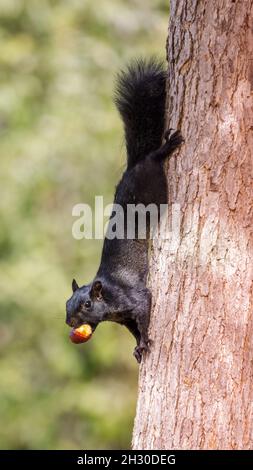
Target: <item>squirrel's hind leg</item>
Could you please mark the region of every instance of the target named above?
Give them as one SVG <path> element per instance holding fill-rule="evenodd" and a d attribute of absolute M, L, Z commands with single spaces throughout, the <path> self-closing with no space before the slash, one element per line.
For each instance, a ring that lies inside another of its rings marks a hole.
<path fill-rule="evenodd" d="M 175 133 L 171 133 L 172 129 L 168 129 L 165 133 L 164 137 L 165 139 L 165 143 L 157 150 L 151 153 L 149 156 L 152 160 L 156 160 L 160 161 L 171 155 L 184 141 L 180 131 L 179 130 L 174 132 Z"/>

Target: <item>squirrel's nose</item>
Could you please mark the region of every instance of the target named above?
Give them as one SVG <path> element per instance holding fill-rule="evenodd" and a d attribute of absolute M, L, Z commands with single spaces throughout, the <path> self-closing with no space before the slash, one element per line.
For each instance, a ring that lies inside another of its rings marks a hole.
<path fill-rule="evenodd" d="M 69 315 L 67 315 L 66 320 L 66 324 L 71 327 L 74 327 L 75 325 L 75 319 Z"/>

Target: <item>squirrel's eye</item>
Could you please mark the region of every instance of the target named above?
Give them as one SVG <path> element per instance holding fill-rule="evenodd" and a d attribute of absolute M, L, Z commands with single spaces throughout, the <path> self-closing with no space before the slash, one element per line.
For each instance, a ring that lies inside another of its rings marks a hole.
<path fill-rule="evenodd" d="M 87 300 L 86 302 L 85 300 L 85 306 L 86 308 L 90 308 L 91 306 L 91 301 Z"/>

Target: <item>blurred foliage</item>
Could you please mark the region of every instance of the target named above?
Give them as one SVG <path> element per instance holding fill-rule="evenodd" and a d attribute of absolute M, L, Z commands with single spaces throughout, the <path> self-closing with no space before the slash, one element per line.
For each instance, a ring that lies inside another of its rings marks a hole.
<path fill-rule="evenodd" d="M 69 330 L 65 323 L 65 302 L 71 293 L 70 285 L 73 276 L 81 283 L 88 282 L 96 272 L 101 250 L 101 241 L 75 241 L 71 234 L 73 205 L 80 202 L 93 204 L 95 194 L 104 194 L 105 203 L 111 202 L 114 188 L 124 165 L 124 154 L 122 126 L 112 102 L 112 92 L 115 73 L 133 56 L 155 54 L 164 56 L 168 14 L 167 1 L 153 0 L 0 0 L 0 130 L 1 164 L 0 287 L 1 291 L 0 360 L 1 375 L 0 388 L 0 447 L 24 449 L 49 448 L 60 449 L 129 448 L 136 400 L 138 368 L 132 356 L 134 341 L 125 329 L 113 324 L 102 324 L 87 345 L 75 346 L 68 339 Z"/>

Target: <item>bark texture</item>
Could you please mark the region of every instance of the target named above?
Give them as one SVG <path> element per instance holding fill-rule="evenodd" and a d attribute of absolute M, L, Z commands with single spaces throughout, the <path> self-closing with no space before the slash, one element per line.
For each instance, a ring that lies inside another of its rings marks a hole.
<path fill-rule="evenodd" d="M 169 127 L 181 128 L 186 143 L 167 166 L 170 205 L 180 214 L 180 234 L 176 235 L 176 225 L 166 241 L 159 239 L 154 243 L 150 268 L 150 284 L 153 295 L 153 305 L 149 336 L 154 340 L 152 351 L 145 359 L 140 368 L 138 400 L 133 439 L 133 449 L 253 449 L 253 201 L 253 0 L 171 0 L 169 31 L 167 49 L 169 66 L 167 115 Z"/>

